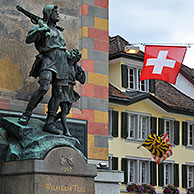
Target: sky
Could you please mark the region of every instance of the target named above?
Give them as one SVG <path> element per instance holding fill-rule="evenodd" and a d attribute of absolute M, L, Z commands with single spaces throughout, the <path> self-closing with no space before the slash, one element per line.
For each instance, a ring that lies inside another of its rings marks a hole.
<path fill-rule="evenodd" d="M 194 0 L 137 0 L 109 0 L 109 32 L 110 36 L 120 35 L 129 42 L 133 44 L 142 43 L 166 45 L 183 46 L 188 43 L 192 45 L 187 50 L 183 64 L 184 64 L 194 69 Z M 140 46 L 141 50 L 144 51 L 144 46 Z"/>

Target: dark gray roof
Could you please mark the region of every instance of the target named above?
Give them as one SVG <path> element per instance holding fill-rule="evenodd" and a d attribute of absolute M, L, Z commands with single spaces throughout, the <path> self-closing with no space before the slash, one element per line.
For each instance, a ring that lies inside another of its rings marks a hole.
<path fill-rule="evenodd" d="M 144 53 L 141 51 L 136 54 L 130 54 L 125 52 L 125 46 L 129 45 L 133 45 L 131 44 L 123 38 L 121 36 L 117 35 L 118 36 L 110 37 L 109 38 L 109 58 L 110 60 L 116 58 L 121 57 L 134 58 L 138 60 L 143 60 L 144 58 Z"/>

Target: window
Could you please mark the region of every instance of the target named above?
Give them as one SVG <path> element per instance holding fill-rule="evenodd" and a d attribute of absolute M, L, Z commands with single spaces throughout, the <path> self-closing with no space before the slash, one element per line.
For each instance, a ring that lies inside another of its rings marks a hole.
<path fill-rule="evenodd" d="M 149 161 L 139 159 L 138 157 L 137 159 L 133 160 L 128 160 L 128 182 L 131 183 L 138 182 L 136 183 L 144 184 L 148 184 L 149 182 L 149 175 L 150 177 L 149 168 Z"/>
<path fill-rule="evenodd" d="M 129 182 L 131 183 L 136 182 L 135 177 L 136 172 L 135 174 L 136 165 L 135 167 L 136 163 L 136 162 L 132 160 L 129 161 L 129 167 L 128 165 L 129 173 L 128 171 L 129 175 Z"/>
<path fill-rule="evenodd" d="M 129 128 L 129 138 L 135 138 L 135 131 L 137 124 L 136 125 L 137 121 L 137 116 L 135 115 L 129 115 L 129 126 L 128 124 Z"/>
<path fill-rule="evenodd" d="M 148 81 L 144 80 L 140 82 L 139 79 L 140 81 L 141 70 L 138 70 L 138 86 L 139 90 L 144 91 L 148 91 Z"/>
<path fill-rule="evenodd" d="M 194 165 L 193 163 L 191 164 L 183 164 L 182 167 L 182 177 L 184 177 L 182 180 L 182 187 L 185 188 L 189 188 L 194 186 Z"/>
<path fill-rule="evenodd" d="M 164 122 L 164 134 L 166 134 L 167 132 L 168 136 L 168 137 L 170 141 L 170 143 L 173 143 L 174 141 L 173 134 L 174 136 L 174 124 L 173 120 L 171 120 L 165 119 Z"/>
<path fill-rule="evenodd" d="M 147 172 L 148 166 L 148 162 L 142 161 L 141 161 L 139 163 L 139 183 L 144 184 L 146 184 L 148 182 L 147 178 L 148 174 Z"/>
<path fill-rule="evenodd" d="M 149 84 L 148 80 L 144 80 L 140 82 L 139 83 L 141 73 L 141 69 L 133 67 L 128 67 L 128 89 L 135 89 L 143 91 L 148 91 L 148 82 Z"/>
<path fill-rule="evenodd" d="M 178 187 L 179 187 L 179 164 L 173 162 L 167 161 L 163 162 L 158 165 L 158 186 L 167 186 L 168 184 L 172 184 Z"/>
<path fill-rule="evenodd" d="M 149 122 L 148 117 L 142 116 L 140 116 L 140 120 L 139 135 L 139 139 L 146 139 L 148 135 L 147 130 L 148 132 L 148 120 Z"/>
<path fill-rule="evenodd" d="M 164 185 L 173 184 L 172 181 L 172 173 L 173 175 L 172 168 L 172 164 L 164 164 Z"/>
<path fill-rule="evenodd" d="M 143 140 L 147 138 L 149 134 L 150 118 L 148 115 L 142 115 L 139 113 L 128 113 L 128 139 L 138 139 Z"/>
<path fill-rule="evenodd" d="M 187 166 L 187 187 L 192 187 L 194 184 L 194 166 Z"/>
<path fill-rule="evenodd" d="M 190 123 L 188 125 L 188 145 L 193 146 L 194 146 L 194 124 Z"/>
<path fill-rule="evenodd" d="M 135 89 L 136 88 L 135 85 L 135 69 L 131 68 L 128 68 L 128 85 L 130 89 Z"/>

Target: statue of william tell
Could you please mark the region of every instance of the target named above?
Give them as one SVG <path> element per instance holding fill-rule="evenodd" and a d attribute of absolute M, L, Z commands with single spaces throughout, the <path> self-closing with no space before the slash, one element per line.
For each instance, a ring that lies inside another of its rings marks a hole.
<path fill-rule="evenodd" d="M 77 64 L 81 57 L 80 52 L 76 49 L 69 52 L 66 49 L 66 43 L 63 36 L 62 31 L 62 27 L 56 25 L 60 20 L 58 12 L 58 7 L 54 5 L 46 5 L 43 10 L 43 19 L 39 19 L 35 22 L 37 23 L 28 33 L 26 40 L 27 44 L 34 43 L 36 48 L 39 52 L 33 65 L 31 71 L 29 75 L 39 79 L 39 88 L 33 93 L 25 110 L 20 118 L 18 122 L 23 125 L 27 125 L 30 118 L 32 114 L 33 109 L 41 102 L 44 96 L 49 89 L 50 85 L 52 85 L 52 95 L 48 104 L 48 114 L 44 128 L 44 131 L 55 134 L 63 134 L 67 136 L 72 136 L 67 126 L 66 119 L 66 115 L 69 114 L 70 108 L 71 110 L 72 103 L 78 100 L 80 96 L 73 88 L 76 84 L 76 80 L 83 84 L 85 83 L 85 73 L 81 66 Z M 59 119 L 61 119 L 63 129 L 58 129 L 54 123 Z M 58 108 L 61 107 L 61 112 L 57 114 Z"/>

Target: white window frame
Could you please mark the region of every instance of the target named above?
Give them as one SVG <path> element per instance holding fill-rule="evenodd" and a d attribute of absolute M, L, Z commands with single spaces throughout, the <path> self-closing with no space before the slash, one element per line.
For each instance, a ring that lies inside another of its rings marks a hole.
<path fill-rule="evenodd" d="M 136 133 L 137 119 L 137 115 L 135 114 L 128 114 L 128 138 L 135 139 L 136 138 L 136 134 L 135 131 Z M 134 124 L 133 122 L 134 125 L 132 129 L 131 127 L 132 125 L 131 120 L 132 122 L 132 116 L 134 119 Z M 133 136 L 131 136 L 131 132 L 133 132 Z"/>
<path fill-rule="evenodd" d="M 126 68 L 128 69 L 128 89 L 136 89 L 136 76 L 135 72 L 136 72 L 135 68 L 130 67 Z M 134 71 L 132 73 L 132 75 L 130 71 Z M 132 82 L 131 80 L 131 76 L 133 80 Z M 133 86 L 131 86 L 132 83 Z"/>
<path fill-rule="evenodd" d="M 127 90 L 137 90 L 147 92 L 149 91 L 149 80 L 144 80 L 140 82 L 139 79 L 140 81 L 140 76 L 142 68 L 143 67 L 138 67 L 134 65 L 130 65 L 132 64 L 128 65 L 127 66 L 127 70 L 128 82 L 128 86 Z M 130 75 L 130 70 L 134 71 L 133 72 L 133 76 L 131 73 Z M 131 82 L 131 78 L 130 80 L 131 75 L 133 78 L 133 82 Z M 131 83 L 133 83 L 133 86 L 131 86 Z M 144 91 L 142 87 L 144 86 Z"/>
<path fill-rule="evenodd" d="M 167 186 L 169 184 L 173 184 L 174 178 L 173 174 L 174 176 L 174 162 L 170 161 L 165 161 L 164 164 L 164 186 Z M 167 165 L 168 167 L 168 172 L 169 182 L 166 182 L 166 177 L 167 173 L 166 175 Z"/>
<path fill-rule="evenodd" d="M 132 183 L 145 184 L 149 184 L 150 180 L 150 163 L 151 159 L 135 157 L 127 157 L 128 161 L 128 183 Z M 145 176 L 144 175 L 145 180 L 143 182 L 142 178 L 142 164 L 145 164 L 145 170 L 144 168 Z M 133 178 L 131 181 L 130 177 L 131 169 L 133 173 Z M 132 163 L 130 162 L 133 162 L 133 168 L 134 169 L 130 168 Z"/>
<path fill-rule="evenodd" d="M 137 161 L 135 160 L 128 160 L 128 181 L 129 183 L 133 183 L 136 182 L 137 179 L 135 170 L 137 169 Z M 131 178 L 131 173 L 132 175 L 132 181 Z M 133 164 L 132 166 L 130 165 Z"/>
<path fill-rule="evenodd" d="M 128 115 L 128 135 L 127 139 L 130 140 L 137 140 L 144 141 L 148 136 L 150 132 L 150 119 L 151 115 L 149 114 L 142 113 L 138 112 L 135 112 L 127 111 Z M 134 135 L 135 136 L 131 136 L 131 117 L 132 117 L 136 118 L 134 120 L 135 126 L 133 131 Z M 146 127 L 145 125 L 146 129 L 144 131 L 144 136 L 143 133 L 143 129 L 142 120 L 145 119 L 146 119 Z"/>
<path fill-rule="evenodd" d="M 194 164 L 187 164 L 187 185 L 188 189 L 189 187 L 193 187 L 194 185 Z M 192 183 L 191 184 L 189 183 L 190 179 L 189 181 L 190 177 L 189 175 L 191 174 L 191 179 Z M 191 172 L 190 170 L 191 168 Z"/>
<path fill-rule="evenodd" d="M 142 184 L 148 184 L 149 180 L 148 182 L 149 171 L 148 173 L 149 166 L 149 162 L 147 161 L 140 160 L 139 163 L 139 183 Z M 145 175 L 144 173 L 144 179 L 145 179 L 143 182 L 143 169 L 144 171 Z M 144 170 L 143 168 L 143 163 L 145 166 Z"/>
<path fill-rule="evenodd" d="M 138 76 L 138 80 L 137 79 L 138 83 L 138 90 L 143 91 L 149 91 L 149 82 L 150 81 L 146 80 L 139 81 L 140 79 L 140 77 L 142 69 L 137 69 Z M 144 89 L 142 88 L 144 85 Z"/>
<path fill-rule="evenodd" d="M 143 140 L 147 138 L 148 137 L 149 123 L 150 120 L 149 117 L 142 115 L 140 115 L 139 122 L 139 126 L 140 124 L 139 129 L 139 137 L 138 138 Z M 143 123 L 144 120 L 146 123 Z"/>
<path fill-rule="evenodd" d="M 170 139 L 170 144 L 174 144 L 174 120 L 176 119 L 170 118 L 164 118 L 164 134 L 167 133 L 168 135 L 169 141 Z M 167 123 L 169 123 L 168 130 L 170 131 L 167 131 Z"/>
<path fill-rule="evenodd" d="M 194 122 L 188 122 L 188 131 L 187 129 L 188 136 L 188 140 L 187 145 L 190 146 L 194 146 Z M 191 132 L 191 127 L 192 129 L 192 135 Z"/>

